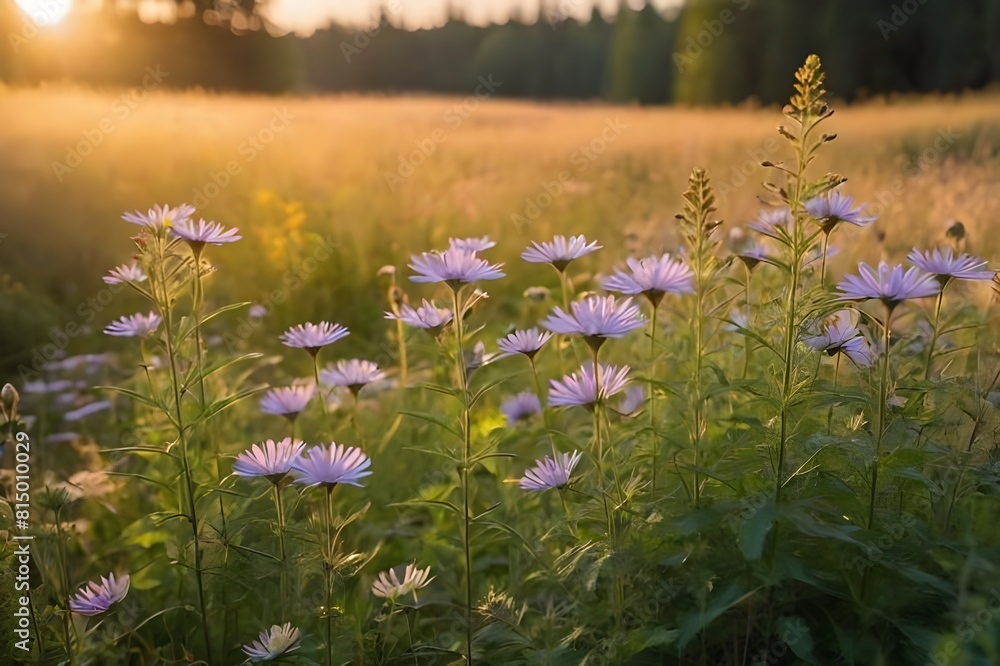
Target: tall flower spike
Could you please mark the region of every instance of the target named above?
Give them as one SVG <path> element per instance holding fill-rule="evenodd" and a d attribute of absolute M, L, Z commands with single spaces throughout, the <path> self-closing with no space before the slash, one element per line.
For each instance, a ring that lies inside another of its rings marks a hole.
<path fill-rule="evenodd" d="M 600 364 L 599 369 L 599 384 L 594 375 L 594 367 L 590 364 L 585 364 L 578 372 L 565 376 L 560 380 L 550 380 L 549 404 L 553 406 L 581 406 L 592 409 L 595 404 L 602 402 L 622 391 L 628 383 L 629 366 L 618 367 Z"/>
<path fill-rule="evenodd" d="M 122 317 L 118 320 L 113 322 L 105 327 L 104 333 L 108 335 L 122 337 L 147 337 L 151 335 L 155 332 L 162 321 L 161 316 L 151 311 L 145 315 L 141 313 Z"/>
<path fill-rule="evenodd" d="M 595 349 L 599 348 L 607 338 L 620 338 L 632 331 L 643 327 L 645 323 L 638 306 L 632 303 L 631 297 L 618 301 L 613 295 L 604 297 L 596 296 L 571 303 L 570 314 L 557 306 L 542 325 L 555 333 L 571 335 L 582 335 L 589 345 Z"/>
<path fill-rule="evenodd" d="M 864 206 L 853 207 L 853 198 L 836 191 L 832 191 L 813 198 L 806 202 L 804 206 L 811 217 L 815 219 L 824 233 L 829 234 L 842 222 L 861 227 L 868 226 L 875 221 L 876 217 L 864 215 Z"/>
<path fill-rule="evenodd" d="M 950 246 L 943 249 L 935 248 L 922 253 L 914 248 L 908 255 L 909 261 L 922 270 L 934 276 L 943 287 L 953 279 L 972 280 L 992 280 L 997 272 L 988 268 L 987 261 L 964 253 L 957 256 Z"/>
<path fill-rule="evenodd" d="M 555 488 L 563 488 L 569 483 L 572 473 L 582 456 L 582 452 L 578 451 L 571 453 L 556 453 L 554 459 L 548 456 L 543 459 L 536 461 L 536 466 L 526 471 L 524 477 L 519 480 L 519 485 L 521 489 L 532 491 L 542 491 Z"/>
<path fill-rule="evenodd" d="M 874 269 L 862 261 L 859 265 L 859 275 L 848 275 L 839 283 L 837 288 L 841 293 L 839 300 L 846 301 L 862 301 L 872 299 L 879 299 L 891 310 L 905 300 L 934 296 L 940 291 L 941 286 L 934 276 L 922 272 L 919 268 L 913 267 L 905 271 L 901 265 L 891 267 L 883 261 Z"/>
<path fill-rule="evenodd" d="M 561 235 L 556 235 L 551 242 L 542 242 L 532 241 L 530 246 L 520 255 L 523 260 L 533 263 L 548 263 L 561 272 L 565 271 L 570 262 L 574 260 L 596 251 L 602 247 L 593 242 L 588 243 L 583 235 L 573 236 L 568 239 Z"/>
<path fill-rule="evenodd" d="M 314 324 L 310 322 L 292 327 L 279 337 L 284 345 L 291 347 L 304 349 L 314 357 L 321 348 L 337 341 L 349 335 L 348 329 L 341 325 L 323 321 L 318 324 Z"/>
<path fill-rule="evenodd" d="M 497 340 L 498 347 L 502 352 L 501 356 L 510 356 L 520 354 L 532 359 L 549 340 L 552 336 L 551 331 L 540 332 L 537 326 L 526 330 L 515 331 L 502 338 Z"/>
<path fill-rule="evenodd" d="M 259 444 L 255 443 L 250 449 L 238 455 L 233 465 L 233 470 L 236 475 L 246 477 L 264 477 L 273 483 L 278 484 L 290 473 L 298 460 L 305 446 L 304 442 L 290 438 L 286 438 L 277 442 L 269 439 Z"/>
<path fill-rule="evenodd" d="M 425 329 L 435 333 L 453 320 L 453 314 L 449 308 L 439 308 L 432 303 L 424 299 L 421 306 L 415 309 L 407 304 L 402 304 L 398 315 L 390 312 L 385 313 L 385 319 L 400 320 L 407 325 L 417 328 Z"/>
<path fill-rule="evenodd" d="M 241 647 L 249 659 L 253 663 L 272 661 L 290 653 L 300 647 L 300 631 L 289 623 L 282 625 L 274 625 L 267 631 L 259 633 L 259 639 Z"/>
<path fill-rule="evenodd" d="M 92 581 L 80 589 L 77 593 L 69 602 L 70 610 L 75 613 L 86 616 L 93 616 L 106 612 L 115 603 L 122 600 L 128 593 L 130 582 L 130 576 L 126 574 L 119 578 L 115 577 L 114 573 L 110 573 L 107 577 L 101 577 L 100 582 Z"/>
<path fill-rule="evenodd" d="M 373 472 L 367 471 L 371 464 L 370 459 L 357 447 L 346 447 L 342 444 L 332 443 L 331 444 L 314 446 L 297 459 L 292 468 L 297 476 L 297 481 L 308 486 L 333 486 L 337 484 L 345 484 L 361 486 L 361 480 Z"/>
<path fill-rule="evenodd" d="M 432 283 L 443 282 L 455 289 L 462 284 L 467 284 L 483 280 L 496 280 L 506 276 L 501 270 L 503 264 L 492 264 L 478 257 L 474 252 L 453 247 L 443 252 L 428 252 L 412 256 L 409 266 L 416 274 L 410 277 L 411 281 L 421 283 Z"/>
<path fill-rule="evenodd" d="M 630 258 L 626 260 L 630 272 L 626 273 L 617 268 L 614 276 L 608 279 L 604 284 L 605 289 L 631 295 L 643 294 L 655 308 L 667 293 L 693 293 L 692 272 L 683 260 L 671 258 L 669 254 L 639 259 Z"/>

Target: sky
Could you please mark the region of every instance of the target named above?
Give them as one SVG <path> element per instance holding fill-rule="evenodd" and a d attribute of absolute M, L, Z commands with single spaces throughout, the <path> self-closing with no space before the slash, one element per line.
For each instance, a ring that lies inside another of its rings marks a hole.
<path fill-rule="evenodd" d="M 504 22 L 514 10 L 531 20 L 538 16 L 540 4 L 544 3 L 551 13 L 561 16 L 588 18 L 595 3 L 608 15 L 614 14 L 621 0 L 270 0 L 269 19 L 283 28 L 306 34 L 332 20 L 356 25 L 370 23 L 373 16 L 377 16 L 379 5 L 408 27 L 430 27 L 441 24 L 447 16 L 449 6 L 459 6 L 468 22 L 479 24 Z M 677 4 L 678 0 L 653 0 L 652 4 L 662 9 Z"/>

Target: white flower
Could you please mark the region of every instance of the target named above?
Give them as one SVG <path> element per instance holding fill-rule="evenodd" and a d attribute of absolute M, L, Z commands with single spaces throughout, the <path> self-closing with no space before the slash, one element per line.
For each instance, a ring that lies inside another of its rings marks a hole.
<path fill-rule="evenodd" d="M 299 648 L 300 632 L 289 623 L 282 625 L 273 625 L 269 631 L 261 632 L 258 640 L 241 647 L 248 656 L 251 662 L 262 662 L 274 660 Z"/>
<path fill-rule="evenodd" d="M 138 211 L 123 214 L 121 218 L 128 222 L 155 230 L 189 221 L 196 210 L 192 205 L 183 204 L 174 208 L 164 205 L 155 205 L 145 213 Z"/>
<path fill-rule="evenodd" d="M 237 228 L 225 229 L 221 224 L 214 222 L 207 222 L 201 218 L 196 225 L 192 219 L 174 222 L 172 230 L 174 234 L 184 239 L 197 252 L 207 244 L 220 245 L 237 241 L 241 239 Z"/>
<path fill-rule="evenodd" d="M 496 242 L 490 240 L 488 236 L 484 236 L 480 238 L 465 238 L 461 239 L 453 238 L 449 238 L 449 246 L 463 251 L 478 252 L 492 248 L 496 246 Z"/>
<path fill-rule="evenodd" d="M 105 283 L 110 284 L 120 284 L 128 282 L 141 282 L 147 280 L 147 276 L 141 267 L 136 263 L 129 264 L 123 264 L 112 269 L 107 275 L 102 278 Z"/>
<path fill-rule="evenodd" d="M 434 578 L 429 576 L 431 568 L 420 569 L 414 564 L 407 564 L 401 581 L 394 569 L 379 573 L 377 578 L 372 587 L 372 592 L 375 596 L 392 600 L 408 594 L 413 594 L 415 604 L 417 600 L 417 591 L 427 586 Z"/>
<path fill-rule="evenodd" d="M 140 313 L 122 317 L 118 320 L 113 322 L 105 327 L 104 332 L 106 335 L 125 337 L 147 337 L 154 333 L 162 321 L 161 316 L 150 311 L 147 315 Z"/>

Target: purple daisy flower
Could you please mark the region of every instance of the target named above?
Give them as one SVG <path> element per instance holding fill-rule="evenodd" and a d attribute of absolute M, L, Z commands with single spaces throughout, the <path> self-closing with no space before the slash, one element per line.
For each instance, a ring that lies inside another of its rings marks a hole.
<path fill-rule="evenodd" d="M 498 347 L 502 352 L 501 357 L 523 354 L 531 360 L 551 338 L 553 334 L 547 331 L 541 332 L 536 326 L 526 330 L 515 331 L 502 338 L 497 340 Z"/>
<path fill-rule="evenodd" d="M 842 221 L 862 228 L 871 224 L 878 218 L 864 215 L 864 206 L 853 208 L 853 197 L 834 191 L 813 198 L 806 202 L 804 206 L 809 215 L 816 220 L 824 233 L 829 234 Z"/>
<path fill-rule="evenodd" d="M 557 306 L 542 325 L 555 333 L 570 335 L 582 335 L 589 345 L 595 350 L 599 348 L 607 338 L 620 338 L 632 331 L 643 327 L 645 323 L 638 306 L 633 304 L 631 297 L 618 301 L 613 295 L 604 297 L 594 296 L 571 304 L 571 313 L 567 313 Z"/>
<path fill-rule="evenodd" d="M 273 388 L 267 391 L 260 401 L 260 411 L 266 414 L 284 416 L 293 422 L 298 414 L 305 410 L 313 396 L 314 388 L 307 384 Z"/>
<path fill-rule="evenodd" d="M 347 484 L 361 487 L 361 480 L 373 472 L 367 471 L 372 461 L 357 447 L 346 447 L 342 444 L 331 443 L 329 446 L 321 444 L 311 448 L 294 463 L 293 470 L 297 476 L 296 481 L 309 486 L 321 485 L 330 488 L 337 484 Z"/>
<path fill-rule="evenodd" d="M 832 321 L 826 322 L 820 335 L 808 337 L 804 339 L 805 344 L 818 351 L 825 351 L 830 357 L 842 352 L 860 366 L 867 367 L 871 365 L 873 354 L 871 347 L 858 326 L 857 313 L 847 310 L 842 310 L 837 313 Z"/>
<path fill-rule="evenodd" d="M 762 209 L 759 214 L 756 220 L 747 224 L 747 227 L 766 236 L 774 238 L 779 238 L 781 234 L 787 235 L 787 229 L 795 221 L 788 206 L 781 206 L 779 207 Z"/>
<path fill-rule="evenodd" d="M 131 213 L 122 214 L 122 219 L 130 223 L 157 230 L 177 224 L 187 222 L 196 211 L 195 207 L 188 204 L 183 204 L 174 208 L 164 205 L 155 205 L 145 213 L 137 210 Z"/>
<path fill-rule="evenodd" d="M 600 364 L 599 369 L 599 384 L 594 375 L 594 367 L 587 363 L 576 373 L 565 376 L 560 380 L 550 380 L 549 404 L 553 406 L 583 406 L 589 409 L 622 391 L 628 383 L 629 366 L 612 366 Z"/>
<path fill-rule="evenodd" d="M 104 329 L 104 333 L 111 336 L 128 337 L 147 337 L 151 335 L 156 331 L 162 320 L 161 316 L 151 311 L 147 314 L 138 313 L 133 315 L 124 316 L 108 325 Z"/>
<path fill-rule="evenodd" d="M 325 368 L 320 374 L 321 381 L 325 384 L 336 387 L 348 387 L 355 396 L 366 385 L 384 379 L 386 375 L 379 368 L 377 364 L 366 360 L 352 359 L 348 361 L 340 359 L 334 367 Z"/>
<path fill-rule="evenodd" d="M 879 299 L 891 310 L 905 300 L 927 297 L 937 295 L 942 287 L 934 276 L 922 272 L 919 268 L 913 267 L 905 271 L 901 265 L 891 267 L 882 261 L 875 270 L 863 261 L 859 265 L 859 275 L 847 275 L 837 286 L 841 293 L 839 300 L 846 301 L 862 301 L 872 299 Z"/>
<path fill-rule="evenodd" d="M 502 402 L 500 410 L 505 415 L 508 426 L 514 426 L 517 422 L 527 420 L 532 416 L 541 412 L 542 408 L 541 403 L 537 395 L 529 391 L 525 391 L 508 398 Z"/>
<path fill-rule="evenodd" d="M 197 224 L 191 219 L 175 222 L 172 228 L 173 233 L 187 241 L 197 256 L 206 244 L 220 245 L 237 241 L 243 238 L 238 233 L 238 228 L 226 229 L 220 224 L 215 222 L 207 222 L 201 218 Z"/>
<path fill-rule="evenodd" d="M 141 266 L 136 263 L 129 264 L 123 264 L 112 269 L 107 275 L 102 278 L 106 284 L 120 284 L 130 282 L 138 283 L 147 280 L 147 276 Z"/>
<path fill-rule="evenodd" d="M 943 286 L 953 279 L 978 280 L 992 280 L 995 275 L 995 271 L 989 269 L 986 260 L 963 253 L 957 257 L 952 248 L 948 247 L 943 249 L 935 248 L 922 253 L 914 248 L 908 255 L 909 261 L 927 273 L 933 275 Z"/>
<path fill-rule="evenodd" d="M 452 238 L 449 239 L 449 246 L 455 249 L 473 252 L 481 252 L 496 246 L 496 242 L 492 241 L 487 235 L 479 238 L 464 238 L 460 239 Z"/>
<path fill-rule="evenodd" d="M 605 289 L 631 295 L 643 294 L 656 308 L 666 293 L 693 293 L 692 281 L 693 273 L 684 261 L 672 258 L 667 254 L 640 259 L 630 258 L 626 260 L 630 272 L 626 273 L 617 268 L 614 276 L 604 282 Z"/>
<path fill-rule="evenodd" d="M 130 582 L 130 577 L 127 573 L 120 578 L 116 578 L 113 572 L 106 577 L 101 577 L 100 582 L 92 581 L 80 589 L 74 597 L 70 599 L 69 603 L 71 611 L 80 615 L 93 616 L 106 612 L 115 603 L 122 600 L 128 593 Z"/>
<path fill-rule="evenodd" d="M 439 308 L 424 299 L 421 306 L 415 309 L 407 304 L 403 304 L 398 315 L 389 312 L 385 312 L 385 318 L 393 320 L 398 319 L 411 326 L 417 328 L 425 329 L 436 332 L 453 320 L 453 312 L 447 308 Z"/>
<path fill-rule="evenodd" d="M 453 288 L 461 284 L 466 284 L 484 280 L 496 280 L 506 276 L 501 270 L 503 264 L 492 264 L 478 257 L 475 252 L 452 247 L 442 252 L 427 252 L 412 256 L 409 267 L 418 274 L 410 277 L 411 281 L 421 283 L 431 283 L 444 282 Z"/>
<path fill-rule="evenodd" d="M 533 263 L 548 263 L 561 272 L 565 271 L 570 262 L 574 260 L 596 251 L 602 247 L 593 242 L 588 243 L 583 235 L 573 236 L 568 239 L 561 235 L 556 235 L 551 242 L 542 242 L 532 241 L 531 246 L 521 253 L 521 259 Z"/>
<path fill-rule="evenodd" d="M 569 484 L 572 473 L 582 456 L 582 452 L 577 451 L 573 453 L 556 453 L 554 458 L 547 456 L 543 459 L 536 461 L 536 466 L 526 471 L 524 477 L 518 481 L 521 489 L 532 491 L 542 491 L 555 488 L 562 488 Z"/>
<path fill-rule="evenodd" d="M 234 474 L 245 477 L 265 477 L 274 484 L 278 484 L 290 473 L 305 447 L 305 443 L 300 440 L 294 440 L 289 437 L 276 442 L 269 439 L 259 444 L 255 443 L 250 449 L 238 455 L 233 465 Z"/>
<path fill-rule="evenodd" d="M 314 324 L 310 322 L 292 327 L 279 337 L 286 346 L 304 349 L 314 357 L 321 348 L 337 341 L 349 335 L 348 329 L 341 325 L 323 321 L 318 324 Z"/>
<path fill-rule="evenodd" d="M 637 385 L 632 385 L 625 390 L 625 394 L 619 402 L 616 410 L 621 414 L 629 416 L 635 414 L 646 402 L 647 398 L 645 386 Z"/>

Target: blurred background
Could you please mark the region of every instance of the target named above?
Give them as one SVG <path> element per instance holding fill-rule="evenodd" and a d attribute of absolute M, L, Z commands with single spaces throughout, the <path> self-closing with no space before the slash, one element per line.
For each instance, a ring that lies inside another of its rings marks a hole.
<path fill-rule="evenodd" d="M 404 269 L 410 254 L 447 244 L 447 237 L 490 234 L 500 243 L 494 255 L 509 260 L 512 279 L 496 286 L 490 307 L 509 317 L 526 286 L 559 286 L 514 260 L 527 242 L 557 233 L 586 233 L 609 248 L 588 268 L 605 272 L 628 254 L 677 248 L 675 215 L 691 167 L 707 167 L 719 191 L 719 214 L 732 229 L 754 218 L 767 174 L 760 162 L 788 157 L 785 142 L 775 133 L 798 66 L 813 51 L 822 57 L 837 114 L 829 126 L 840 138 L 823 150 L 815 168 L 849 176 L 845 189 L 880 217 L 872 228 L 841 235 L 854 248 L 834 260 L 834 271 L 849 268 L 846 261 L 904 255 L 913 244 L 933 244 L 955 220 L 964 222 L 970 251 L 994 258 L 998 243 L 990 232 L 1000 213 L 1000 99 L 992 87 L 1000 78 L 1000 0 L 660 0 L 649 2 L 566 0 L 0 0 L 0 342 L 0 368 L 25 375 L 64 355 L 119 345 L 99 334 L 108 321 L 139 307 L 132 294 L 111 292 L 100 276 L 130 258 L 132 227 L 119 219 L 123 211 L 190 202 L 202 217 L 241 228 L 245 240 L 212 256 L 220 268 L 209 287 L 216 304 L 238 300 L 269 304 L 269 316 L 255 328 L 253 344 L 272 343 L 283 328 L 308 319 L 338 320 L 359 333 L 346 340 L 347 354 L 385 336 L 385 287 L 375 276 L 384 263 Z M 406 284 L 412 298 L 428 295 Z M 318 252 L 327 259 L 302 264 Z"/>

